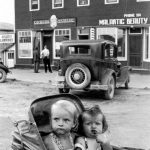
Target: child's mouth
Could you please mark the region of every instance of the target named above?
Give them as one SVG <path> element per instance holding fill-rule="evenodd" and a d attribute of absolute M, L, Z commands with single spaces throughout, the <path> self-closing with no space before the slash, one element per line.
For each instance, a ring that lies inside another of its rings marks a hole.
<path fill-rule="evenodd" d="M 96 135 L 97 133 L 97 131 L 95 130 L 91 130 L 92 134 Z"/>

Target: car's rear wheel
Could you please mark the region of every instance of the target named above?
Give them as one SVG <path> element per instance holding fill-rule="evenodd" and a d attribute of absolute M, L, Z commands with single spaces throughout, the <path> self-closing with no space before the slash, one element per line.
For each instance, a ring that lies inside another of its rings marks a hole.
<path fill-rule="evenodd" d="M 113 76 L 110 76 L 107 82 L 108 88 L 107 92 L 106 90 L 105 93 L 105 99 L 111 100 L 114 96 L 115 86 L 115 81 Z"/>
<path fill-rule="evenodd" d="M 66 81 L 69 86 L 69 87 L 77 89 L 82 89 L 88 86 L 91 80 L 91 74 L 88 68 L 84 65 L 80 63 L 76 63 L 71 65 L 70 65 L 67 70 L 65 75 Z"/>
<path fill-rule="evenodd" d="M 70 89 L 68 88 L 59 88 L 59 93 L 69 93 Z"/>
<path fill-rule="evenodd" d="M 0 69 L 0 83 L 4 82 L 6 79 L 6 72 L 2 69 Z"/>

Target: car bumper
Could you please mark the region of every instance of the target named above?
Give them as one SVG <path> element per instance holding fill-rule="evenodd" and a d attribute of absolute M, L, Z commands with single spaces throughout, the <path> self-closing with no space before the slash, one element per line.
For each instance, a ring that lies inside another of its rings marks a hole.
<path fill-rule="evenodd" d="M 98 84 L 100 85 L 95 84 L 91 84 L 87 87 L 86 88 L 86 89 L 93 90 L 106 90 L 104 91 L 108 90 L 108 85 L 102 85 Z M 64 81 L 59 81 L 61 82 L 57 82 L 56 86 L 58 87 L 56 88 L 69 88 L 65 83 Z M 74 87 L 74 89 L 75 89 L 75 88 Z M 81 88 L 81 90 L 82 90 L 82 89 Z"/>

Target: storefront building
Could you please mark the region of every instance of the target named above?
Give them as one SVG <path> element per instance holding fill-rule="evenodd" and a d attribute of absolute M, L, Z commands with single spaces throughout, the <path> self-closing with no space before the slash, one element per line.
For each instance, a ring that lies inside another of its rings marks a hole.
<path fill-rule="evenodd" d="M 13 68 L 15 65 L 15 39 L 14 26 L 12 24 L 6 23 L 0 23 L 0 59 L 3 63 L 5 65 L 9 68 Z"/>
<path fill-rule="evenodd" d="M 52 54 L 51 57 L 52 62 L 59 60 L 59 52 L 60 46 L 62 41 L 66 40 L 79 39 L 83 40 L 86 39 L 98 39 L 102 38 L 114 41 L 118 46 L 118 50 L 119 60 L 125 65 L 129 65 L 133 67 L 140 68 L 150 69 L 150 12 L 149 14 L 150 6 L 150 0 L 84 0 L 77 0 L 73 1 L 67 0 L 28 0 L 30 1 L 22 0 L 15 0 L 15 20 L 16 36 L 16 65 L 32 65 L 33 61 L 33 49 L 37 46 L 40 52 L 45 45 L 47 45 Z"/>

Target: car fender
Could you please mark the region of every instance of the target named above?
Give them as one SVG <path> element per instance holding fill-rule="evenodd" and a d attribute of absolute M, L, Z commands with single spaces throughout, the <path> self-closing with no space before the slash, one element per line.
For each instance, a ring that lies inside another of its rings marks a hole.
<path fill-rule="evenodd" d="M 0 68 L 4 70 L 6 73 L 11 72 L 9 70 L 5 65 L 1 64 L 0 63 Z"/>
<path fill-rule="evenodd" d="M 129 66 L 124 66 L 120 68 L 120 75 L 117 79 L 116 81 L 117 83 L 117 87 L 121 86 L 123 84 L 128 80 L 129 83 L 130 81 L 130 71 L 133 69 Z"/>
<path fill-rule="evenodd" d="M 101 81 L 102 85 L 107 85 L 107 82 L 109 78 L 109 76 L 112 76 L 112 74 L 116 83 L 116 75 L 114 70 L 110 69 L 106 69 L 102 75 Z"/>

